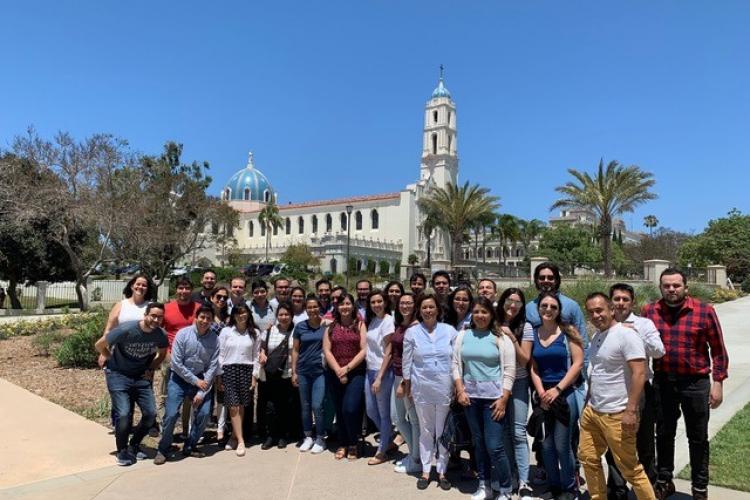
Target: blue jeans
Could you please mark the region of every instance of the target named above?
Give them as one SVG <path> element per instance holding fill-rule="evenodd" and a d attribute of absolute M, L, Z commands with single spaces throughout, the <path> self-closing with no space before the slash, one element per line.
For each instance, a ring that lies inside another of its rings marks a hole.
<path fill-rule="evenodd" d="M 526 430 L 529 401 L 529 377 L 515 379 L 512 391 L 511 400 L 507 406 L 506 413 L 506 420 L 505 445 L 513 471 L 519 482 L 529 483 L 529 450 Z"/>
<path fill-rule="evenodd" d="M 356 445 L 362 430 L 362 420 L 365 376 L 364 372 L 349 372 L 347 384 L 342 384 L 333 371 L 329 370 L 326 374 L 327 378 L 327 386 L 332 394 L 336 417 L 339 446 L 347 447 Z"/>
<path fill-rule="evenodd" d="M 507 417 L 497 421 L 492 418 L 492 408 L 490 407 L 494 400 L 488 399 L 471 398 L 471 404 L 464 409 L 471 432 L 475 453 L 479 483 L 489 481 L 493 490 L 510 496 L 512 488 L 511 472 L 507 454 L 503 445 L 504 427 Z"/>
<path fill-rule="evenodd" d="M 402 376 L 395 376 L 392 392 L 391 405 L 391 418 L 402 437 L 407 445 L 412 464 L 420 464 L 419 443 L 419 423 L 415 404 L 406 397 L 400 398 L 396 398 L 396 389 L 401 384 Z"/>
<path fill-rule="evenodd" d="M 546 436 L 542 444 L 543 459 L 548 483 L 551 489 L 569 492 L 574 492 L 577 488 L 575 475 L 576 467 L 572 440 L 574 428 L 578 427 L 579 411 L 577 400 L 579 395 L 575 389 L 568 388 L 560 397 L 565 397 L 570 409 L 570 419 L 567 426 L 555 420 L 553 431 Z"/>
<path fill-rule="evenodd" d="M 180 409 L 185 398 L 193 398 L 199 391 L 198 387 L 185 381 L 177 373 L 172 373 L 167 388 L 167 395 L 161 439 L 158 446 L 158 451 L 166 456 L 172 444 L 174 428 L 177 421 L 181 416 Z M 207 424 L 211 413 L 213 397 L 213 388 L 205 396 L 199 406 L 194 412 L 193 421 L 188 438 L 185 442 L 183 450 L 193 449 L 202 435 Z"/>
<path fill-rule="evenodd" d="M 140 378 L 133 378 L 116 371 L 106 370 L 106 383 L 112 402 L 112 413 L 116 422 L 115 429 L 116 446 L 118 452 L 126 448 L 128 444 L 128 438 L 132 425 L 132 405 L 136 402 L 141 410 L 142 416 L 140 421 L 134 432 L 130 442 L 130 446 L 138 446 L 149 430 L 155 423 L 156 415 L 156 407 L 151 380 Z"/>
<path fill-rule="evenodd" d="M 394 376 L 393 371 L 389 369 L 384 374 L 377 394 L 373 394 L 371 388 L 374 381 L 378 374 L 378 370 L 367 370 L 367 374 L 365 386 L 366 411 L 368 416 L 376 426 L 380 434 L 380 439 L 377 453 L 385 453 L 390 444 L 392 436 L 392 429 L 390 405 Z"/>
<path fill-rule="evenodd" d="M 306 437 L 312 437 L 313 433 L 313 415 L 315 420 L 316 438 L 323 439 L 325 435 L 325 425 L 323 407 L 323 402 L 326 391 L 325 377 L 323 372 L 317 375 L 298 374 L 299 391 L 301 403 L 301 410 L 303 430 Z"/>

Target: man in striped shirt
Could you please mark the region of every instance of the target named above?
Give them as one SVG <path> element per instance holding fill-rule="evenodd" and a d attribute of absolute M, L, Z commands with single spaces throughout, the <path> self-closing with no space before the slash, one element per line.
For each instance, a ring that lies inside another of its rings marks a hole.
<path fill-rule="evenodd" d="M 675 490 L 672 480 L 674 469 L 674 443 L 678 418 L 683 414 L 689 445 L 693 499 L 708 499 L 709 461 L 708 425 L 710 409 L 717 409 L 723 400 L 723 380 L 727 378 L 729 360 L 718 318 L 713 307 L 689 296 L 686 275 L 676 268 L 668 268 L 660 274 L 661 301 L 643 307 L 642 316 L 651 319 L 660 333 L 666 354 L 660 359 L 654 359 L 654 385 L 657 413 L 657 460 L 658 478 L 655 490 L 658 499 L 668 498 Z"/>

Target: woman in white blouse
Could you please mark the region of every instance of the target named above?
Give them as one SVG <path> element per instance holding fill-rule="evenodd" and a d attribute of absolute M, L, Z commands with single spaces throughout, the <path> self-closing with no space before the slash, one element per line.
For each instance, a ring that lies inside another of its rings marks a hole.
<path fill-rule="evenodd" d="M 509 500 L 512 488 L 511 472 L 507 453 L 504 447 L 505 417 L 507 403 L 510 398 L 516 371 L 515 349 L 509 337 L 501 333 L 495 323 L 496 312 L 491 301 L 484 297 L 479 297 L 473 308 L 470 328 L 459 333 L 454 348 L 452 372 L 456 390 L 457 401 L 464 406 L 474 445 L 479 483 L 478 489 L 472 496 L 473 500 L 495 497 L 496 491 L 500 500 Z"/>
<path fill-rule="evenodd" d="M 253 392 L 256 387 L 259 367 L 258 359 L 260 346 L 259 334 L 254 327 L 252 315 L 246 303 L 235 304 L 232 309 L 227 326 L 221 332 L 219 336 L 219 374 L 218 389 L 224 391 L 224 403 L 229 409 L 233 435 L 225 449 L 230 450 L 236 447 L 236 456 L 245 456 L 245 443 L 243 435 L 243 419 L 245 415 L 245 408 L 252 404 Z M 247 416 L 252 419 L 252 414 Z"/>
<path fill-rule="evenodd" d="M 432 293 L 424 293 L 417 300 L 417 319 L 421 322 L 408 329 L 405 335 L 402 366 L 407 396 L 411 395 L 416 407 L 420 427 L 419 444 L 422 475 L 417 482 L 417 488 L 421 490 L 426 489 L 429 485 L 432 462 L 437 447 L 438 457 L 436 466 L 440 487 L 446 491 L 452 487 L 445 475 L 448 459 L 448 451 L 440 440 L 448 413 L 453 392 L 453 384 L 451 373 L 453 346 L 457 333 L 451 325 L 437 322 L 439 308 L 436 296 Z"/>

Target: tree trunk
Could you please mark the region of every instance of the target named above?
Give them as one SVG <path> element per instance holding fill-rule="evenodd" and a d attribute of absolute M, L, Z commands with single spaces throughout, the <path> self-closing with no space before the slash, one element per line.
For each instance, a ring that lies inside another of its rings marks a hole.
<path fill-rule="evenodd" d="M 605 278 L 609 278 L 612 274 L 611 263 L 611 225 L 608 220 L 604 219 L 603 222 L 600 235 L 602 243 L 604 266 L 604 274 Z"/>
<path fill-rule="evenodd" d="M 20 300 L 17 293 L 17 287 L 18 283 L 15 278 L 11 277 L 9 281 L 8 289 L 7 290 L 10 301 L 11 309 L 22 309 L 22 304 L 21 306 Z"/>
<path fill-rule="evenodd" d="M 431 273 L 431 238 L 432 232 L 429 232 L 427 236 L 427 256 L 426 265 L 428 269 Z"/>
<path fill-rule="evenodd" d="M 83 281 L 77 280 L 76 285 L 76 293 L 79 304 L 81 311 L 87 311 L 89 308 L 89 302 L 88 300 L 89 296 L 87 292 L 87 278 L 83 276 Z"/>
<path fill-rule="evenodd" d="M 486 264 L 486 228 L 483 224 L 482 228 L 483 240 L 483 264 Z"/>
<path fill-rule="evenodd" d="M 268 227 L 266 229 L 266 241 L 265 258 L 265 262 L 268 263 L 269 261 L 269 256 L 268 258 L 269 253 L 270 243 L 270 231 Z"/>

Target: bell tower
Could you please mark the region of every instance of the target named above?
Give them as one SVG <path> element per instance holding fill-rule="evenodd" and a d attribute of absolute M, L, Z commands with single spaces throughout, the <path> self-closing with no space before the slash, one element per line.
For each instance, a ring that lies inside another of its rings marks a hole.
<path fill-rule="evenodd" d="M 457 140 L 457 124 L 456 108 L 449 92 L 444 83 L 444 69 L 441 64 L 439 82 L 425 108 L 425 115 L 423 135 L 423 148 L 421 162 L 420 179 L 424 181 L 429 180 L 438 187 L 444 187 L 449 183 L 456 184 L 458 171 Z"/>

